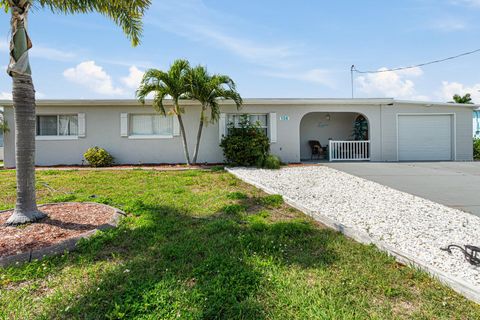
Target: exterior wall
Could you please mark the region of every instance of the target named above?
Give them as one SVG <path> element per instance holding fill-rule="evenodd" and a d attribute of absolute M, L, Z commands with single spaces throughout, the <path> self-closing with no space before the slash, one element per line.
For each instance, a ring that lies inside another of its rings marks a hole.
<path fill-rule="evenodd" d="M 473 119 L 473 136 L 476 138 L 480 138 L 480 110 L 474 110 Z"/>
<path fill-rule="evenodd" d="M 454 145 L 454 150 L 456 150 L 456 161 L 471 161 L 473 158 L 473 152 L 471 134 L 471 124 L 472 110 L 466 107 L 446 106 L 432 106 L 428 107 L 423 104 L 413 105 L 415 104 L 405 104 L 397 103 L 392 106 L 381 106 L 381 118 L 382 136 L 381 147 L 382 161 L 397 161 L 397 115 L 400 114 L 450 114 L 454 115 Z"/>
<path fill-rule="evenodd" d="M 284 162 L 299 162 L 305 153 L 305 149 L 301 123 L 312 124 L 304 127 L 313 130 L 320 120 L 313 115 L 330 113 L 332 125 L 337 120 L 346 126 L 340 130 L 346 133 L 341 136 L 333 136 L 334 132 L 319 139 L 323 142 L 323 138 L 345 138 L 351 133 L 354 116 L 348 116 L 354 114 L 362 114 L 369 120 L 369 131 L 371 146 L 370 152 L 372 161 L 397 161 L 397 126 L 396 119 L 398 113 L 454 113 L 456 121 L 456 140 L 457 160 L 473 160 L 471 129 L 472 109 L 464 107 L 446 106 L 427 107 L 423 104 L 399 103 L 389 105 L 388 101 L 370 104 L 361 102 L 304 102 L 300 100 L 274 102 L 258 100 L 254 102 L 248 102 L 239 112 L 232 104 L 226 104 L 221 107 L 221 113 L 276 113 L 277 133 L 276 142 L 271 144 L 271 153 L 278 155 Z M 134 102 L 122 102 L 114 103 L 94 106 L 93 102 L 87 102 L 72 106 L 54 106 L 39 104 L 37 111 L 38 115 L 85 113 L 86 121 L 86 137 L 75 140 L 51 141 L 37 141 L 36 163 L 43 166 L 54 165 L 67 165 L 82 164 L 83 154 L 88 148 L 95 146 L 103 147 L 113 155 L 119 164 L 179 163 L 184 162 L 182 142 L 180 136 L 164 139 L 146 139 L 138 140 L 120 136 L 120 113 L 155 113 L 150 106 L 140 106 Z M 223 162 L 222 150 L 219 146 L 219 123 L 204 127 L 198 162 L 218 163 Z M 190 152 L 193 153 L 200 109 L 199 105 L 187 105 L 184 119 Z M 5 135 L 5 167 L 15 167 L 13 107 L 5 107 L 6 118 L 12 130 Z"/>
<path fill-rule="evenodd" d="M 309 140 L 318 140 L 322 146 L 327 146 L 330 138 L 334 140 L 349 140 L 351 137 L 355 120 L 360 115 L 357 113 L 340 113 L 336 112 L 332 113 L 318 112 L 306 114 L 300 123 L 300 155 L 302 160 L 311 158 L 311 149 L 308 143 Z M 330 115 L 330 120 L 326 120 L 327 115 Z"/>
<path fill-rule="evenodd" d="M 117 164 L 184 163 L 184 157 L 181 136 L 163 139 L 130 139 L 120 135 L 120 113 L 149 114 L 155 113 L 151 107 L 145 106 L 111 106 L 84 106 L 80 107 L 38 107 L 37 115 L 85 113 L 86 133 L 84 138 L 80 137 L 76 140 L 58 140 L 36 141 L 36 164 L 40 166 L 59 165 L 82 165 L 83 155 L 88 148 L 98 146 L 106 149 L 114 157 Z M 222 154 L 218 144 L 218 125 L 209 125 L 204 129 L 199 157 L 199 162 L 221 162 Z M 185 125 L 189 139 L 189 147 L 192 153 L 198 126 L 197 121 L 200 111 L 200 107 L 191 107 L 184 118 Z M 14 167 L 14 158 L 10 157 L 5 163 L 6 167 Z M 13 145 L 9 141 L 8 145 L 11 151 Z"/>
<path fill-rule="evenodd" d="M 4 147 L 0 147 L 0 161 L 3 161 L 4 159 Z"/>

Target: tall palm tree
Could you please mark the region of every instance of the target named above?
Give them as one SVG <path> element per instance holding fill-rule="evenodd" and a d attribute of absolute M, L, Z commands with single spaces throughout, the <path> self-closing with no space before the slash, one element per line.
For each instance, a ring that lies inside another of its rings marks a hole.
<path fill-rule="evenodd" d="M 188 77 L 189 90 L 187 94 L 188 98 L 199 101 L 201 105 L 201 110 L 199 126 L 197 134 L 197 138 L 193 158 L 193 163 L 196 164 L 198 156 L 202 133 L 204 125 L 209 122 L 215 123 L 219 119 L 220 113 L 219 100 L 224 99 L 232 99 L 236 105 L 237 109 L 241 108 L 243 102 L 239 93 L 237 92 L 235 83 L 229 76 L 217 74 L 213 75 L 210 75 L 204 66 L 198 66 L 189 70 Z M 210 107 L 210 119 L 208 119 L 206 113 Z"/>
<path fill-rule="evenodd" d="M 144 105 L 148 94 L 154 94 L 153 103 L 154 109 L 164 115 L 171 114 L 177 117 L 180 128 L 186 161 L 189 166 L 191 164 L 186 135 L 182 115 L 185 109 L 180 106 L 179 101 L 186 97 L 189 88 L 186 76 L 190 68 L 189 62 L 178 58 L 170 67 L 168 71 L 164 71 L 156 69 L 151 69 L 147 70 L 136 93 L 138 100 Z M 167 111 L 164 104 L 164 100 L 169 96 L 173 102 L 173 107 Z"/>
<path fill-rule="evenodd" d="M 8 74 L 13 78 L 13 103 L 15 115 L 17 198 L 16 205 L 13 215 L 8 219 L 7 224 L 16 225 L 36 221 L 46 216 L 37 209 L 35 190 L 35 129 L 36 115 L 35 94 L 28 54 L 28 50 L 33 46 L 27 32 L 27 20 L 29 12 L 32 6 L 49 10 L 55 13 L 70 14 L 97 12 L 109 18 L 123 29 L 124 33 L 130 38 L 134 46 L 138 45 L 142 29 L 142 18 L 146 9 L 150 6 L 152 0 L 17 0 L 0 0 L 0 9 L 11 13 L 11 23 L 10 62 L 8 68 Z"/>

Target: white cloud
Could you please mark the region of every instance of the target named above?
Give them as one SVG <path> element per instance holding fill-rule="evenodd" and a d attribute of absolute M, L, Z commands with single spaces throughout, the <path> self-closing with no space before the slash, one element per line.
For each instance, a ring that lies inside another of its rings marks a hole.
<path fill-rule="evenodd" d="M 451 1 L 453 4 L 462 5 L 477 7 L 480 7 L 480 0 L 451 0 Z"/>
<path fill-rule="evenodd" d="M 121 78 L 121 81 L 127 88 L 132 89 L 137 89 L 140 84 L 145 72 L 140 70 L 135 66 L 131 66 L 129 70 L 129 75 L 126 77 Z"/>
<path fill-rule="evenodd" d="M 463 19 L 449 18 L 442 18 L 437 20 L 430 23 L 430 28 L 441 31 L 447 32 L 464 30 L 468 28 L 467 22 Z"/>
<path fill-rule="evenodd" d="M 452 101 L 452 97 L 456 94 L 463 95 L 470 93 L 474 102 L 480 103 L 480 83 L 468 86 L 458 82 L 453 82 L 443 81 L 441 90 L 439 96 L 442 100 L 447 101 Z"/>
<path fill-rule="evenodd" d="M 31 50 L 30 49 L 30 54 L 32 57 L 36 57 L 55 61 L 70 61 L 75 59 L 77 55 L 71 52 L 43 46 L 37 45 L 38 46 L 33 46 Z"/>
<path fill-rule="evenodd" d="M 265 75 L 278 78 L 299 80 L 307 82 L 310 82 L 327 86 L 332 86 L 332 82 L 331 79 L 330 74 L 327 70 L 319 69 L 312 69 L 301 72 L 264 72 Z"/>
<path fill-rule="evenodd" d="M 68 51 L 61 50 L 54 48 L 46 46 L 40 45 L 34 45 L 28 53 L 33 57 L 39 58 L 56 61 L 70 61 L 76 59 L 76 54 Z M 4 41 L 0 41 L 0 52 L 8 52 L 10 46 L 8 41 L 2 40 Z"/>
<path fill-rule="evenodd" d="M 0 92 L 0 100 L 12 100 L 12 93 L 8 92 Z"/>
<path fill-rule="evenodd" d="M 250 39 L 232 36 L 219 31 L 207 26 L 196 25 L 198 26 L 192 26 L 192 30 L 195 30 L 195 33 L 202 38 L 206 39 L 227 50 L 245 59 L 263 66 L 272 67 L 289 67 L 292 63 L 288 60 L 295 55 L 291 47 L 286 45 L 277 45 L 275 44 L 267 45 L 259 43 Z"/>
<path fill-rule="evenodd" d="M 172 0 L 166 0 L 155 4 L 153 11 L 161 12 L 164 19 L 147 19 L 146 23 L 183 37 L 191 41 L 218 48 L 234 55 L 236 60 L 240 59 L 254 65 L 257 72 L 263 75 L 311 82 L 324 85 L 331 82 L 323 70 L 306 65 L 306 61 L 311 58 L 301 51 L 302 44 L 296 41 L 275 40 L 270 31 L 266 31 L 265 35 L 262 39 L 262 26 L 257 26 L 257 32 L 242 35 L 237 31 L 242 29 L 249 30 L 250 22 L 242 20 L 242 17 L 229 15 L 223 12 L 218 12 L 208 7 L 200 0 L 187 0 L 180 2 Z M 182 16 L 181 20 L 176 18 Z"/>
<path fill-rule="evenodd" d="M 95 61 L 86 61 L 77 65 L 76 67 L 65 70 L 63 74 L 66 79 L 74 83 L 84 86 L 97 93 L 105 95 L 121 95 L 125 92 L 122 89 L 114 86 L 111 76 L 107 74 L 101 66 L 96 65 Z"/>
<path fill-rule="evenodd" d="M 403 99 L 424 100 L 428 100 L 428 97 L 418 94 L 414 83 L 415 82 L 408 78 L 423 76 L 423 70 L 419 68 L 414 68 L 398 71 L 392 71 L 369 74 L 357 77 L 356 82 L 358 86 L 358 90 L 371 96 L 390 97 Z M 386 70 L 386 68 L 382 68 L 378 71 Z"/>

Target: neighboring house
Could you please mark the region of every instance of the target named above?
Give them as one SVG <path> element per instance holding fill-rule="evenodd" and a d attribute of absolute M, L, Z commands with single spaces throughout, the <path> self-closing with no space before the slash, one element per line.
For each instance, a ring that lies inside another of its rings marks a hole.
<path fill-rule="evenodd" d="M 475 110 L 474 109 L 473 122 L 473 136 L 476 138 L 480 138 L 480 108 L 479 108 Z"/>
<path fill-rule="evenodd" d="M 271 151 L 286 162 L 293 163 L 312 158 L 309 140 L 317 140 L 324 146 L 330 145 L 330 155 L 335 160 L 358 159 L 377 161 L 468 161 L 473 159 L 472 142 L 472 111 L 477 105 L 400 101 L 392 99 L 245 99 L 243 108 L 238 112 L 231 101 L 222 102 L 220 122 L 205 127 L 198 162 L 220 163 L 224 160 L 219 142 L 228 129 L 228 123 L 238 123 L 239 114 L 249 114 L 252 121 L 258 121 L 271 140 Z M 133 100 L 41 100 L 37 102 L 37 142 L 36 163 L 41 166 L 60 165 L 77 165 L 83 163 L 83 153 L 90 147 L 101 146 L 113 155 L 117 164 L 152 164 L 185 162 L 177 120 L 171 116 L 164 117 L 154 112 L 150 105 L 143 106 Z M 183 101 L 186 112 L 184 119 L 189 141 L 189 149 L 193 150 L 201 107 L 195 102 Z M 5 167 L 14 167 L 14 127 L 12 103 L 4 100 L 0 105 L 5 107 L 6 117 L 10 125 L 10 131 L 5 137 Z M 351 141 L 354 124 L 359 119 L 368 120 L 368 128 L 365 141 Z"/>

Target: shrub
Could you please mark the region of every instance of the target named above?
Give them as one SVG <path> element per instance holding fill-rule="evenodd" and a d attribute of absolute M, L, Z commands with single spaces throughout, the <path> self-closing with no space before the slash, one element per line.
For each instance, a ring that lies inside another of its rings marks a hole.
<path fill-rule="evenodd" d="M 473 146 L 474 152 L 473 150 L 474 155 L 474 159 L 476 160 L 480 160 L 480 138 L 475 138 L 473 142 Z"/>
<path fill-rule="evenodd" d="M 256 123 L 253 124 L 249 122 L 247 116 L 243 116 L 237 128 L 230 124 L 228 128 L 229 132 L 227 136 L 222 139 L 221 145 L 227 163 L 234 166 L 257 166 L 261 167 L 269 154 L 270 148 L 270 143 L 268 138 Z"/>
<path fill-rule="evenodd" d="M 95 147 L 87 150 L 87 151 L 84 155 L 84 157 L 90 166 L 95 167 L 104 167 L 111 166 L 113 163 L 114 158 L 104 149 L 99 147 Z"/>
<path fill-rule="evenodd" d="M 281 161 L 279 157 L 274 155 L 268 155 L 264 162 L 263 167 L 267 169 L 280 169 L 281 165 Z"/>

